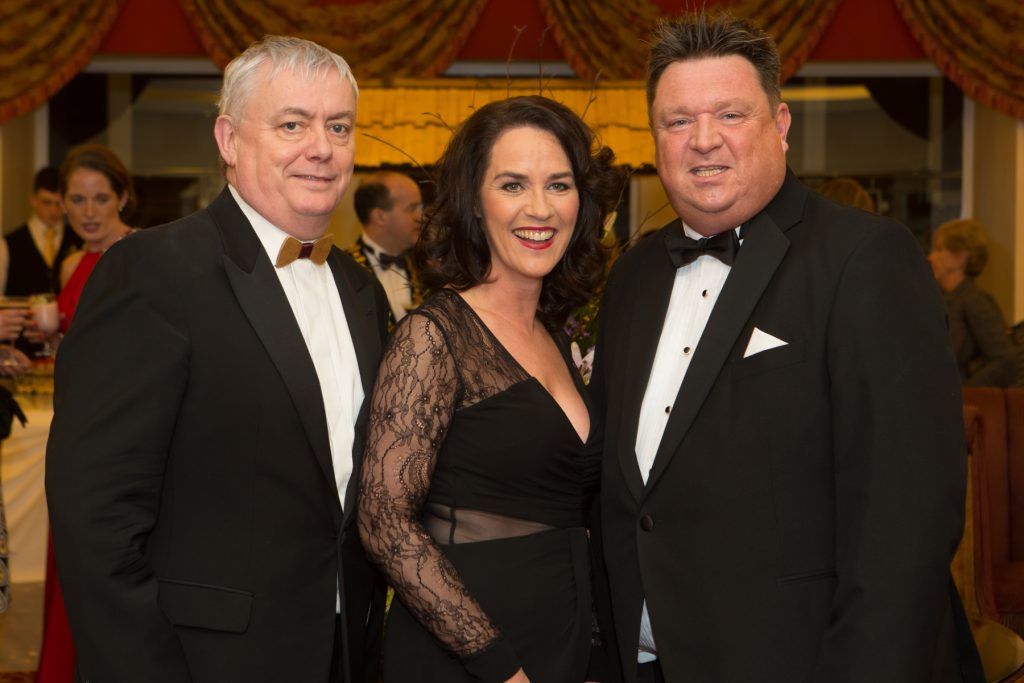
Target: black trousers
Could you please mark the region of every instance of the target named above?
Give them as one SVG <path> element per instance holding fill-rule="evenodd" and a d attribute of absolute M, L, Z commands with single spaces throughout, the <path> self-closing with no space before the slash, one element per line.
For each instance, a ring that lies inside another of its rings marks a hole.
<path fill-rule="evenodd" d="M 335 639 L 330 672 L 329 683 L 343 683 L 344 679 L 344 656 L 342 632 L 342 628 L 340 614 L 335 618 Z"/>
<path fill-rule="evenodd" d="M 636 683 L 665 683 L 665 679 L 659 661 L 655 661 L 641 664 L 637 663 L 637 674 Z"/>

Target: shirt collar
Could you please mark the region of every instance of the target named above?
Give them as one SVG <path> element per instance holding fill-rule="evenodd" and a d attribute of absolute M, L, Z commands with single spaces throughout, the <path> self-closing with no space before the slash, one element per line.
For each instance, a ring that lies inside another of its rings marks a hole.
<path fill-rule="evenodd" d="M 364 244 L 375 258 L 380 254 L 386 254 L 390 255 L 385 249 L 369 237 L 367 233 L 363 231 L 360 238 Z"/>
<path fill-rule="evenodd" d="M 276 260 L 283 243 L 290 235 L 267 220 L 245 201 L 232 185 L 228 183 L 228 188 L 232 196 L 251 225 L 272 263 Z"/>
<path fill-rule="evenodd" d="M 684 235 L 692 239 L 697 240 L 704 238 L 705 236 L 699 233 L 685 223 L 681 221 L 683 229 Z M 739 226 L 734 229 L 734 230 L 739 238 L 742 226 Z"/>
<path fill-rule="evenodd" d="M 62 221 L 55 225 L 49 225 L 42 220 L 39 216 L 32 214 L 27 223 L 31 234 L 40 236 L 45 235 L 47 231 L 52 229 L 58 238 L 63 235 L 63 229 L 64 225 Z"/>

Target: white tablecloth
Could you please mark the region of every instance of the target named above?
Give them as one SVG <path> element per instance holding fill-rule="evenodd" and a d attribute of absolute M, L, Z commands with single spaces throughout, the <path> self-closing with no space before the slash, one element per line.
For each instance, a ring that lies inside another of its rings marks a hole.
<path fill-rule="evenodd" d="M 41 582 L 45 579 L 48 521 L 44 489 L 45 452 L 48 433 L 53 414 L 52 408 L 47 406 L 48 400 L 18 398 L 29 421 L 24 428 L 15 418 L 11 435 L 0 447 L 2 487 L 9 537 L 11 581 L 16 582 Z"/>

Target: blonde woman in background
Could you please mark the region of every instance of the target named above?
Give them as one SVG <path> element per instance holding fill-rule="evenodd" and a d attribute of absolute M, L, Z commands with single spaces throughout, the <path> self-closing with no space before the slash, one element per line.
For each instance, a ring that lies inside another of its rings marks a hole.
<path fill-rule="evenodd" d="M 934 233 L 929 259 L 934 274 L 942 290 L 948 313 L 948 320 L 951 342 L 964 384 L 970 386 L 1009 386 L 1014 380 L 1018 370 L 1015 350 L 1009 337 L 1002 312 L 992 296 L 976 286 L 975 279 L 983 271 L 988 259 L 988 241 L 983 228 L 976 220 L 960 219 L 944 223 Z"/>

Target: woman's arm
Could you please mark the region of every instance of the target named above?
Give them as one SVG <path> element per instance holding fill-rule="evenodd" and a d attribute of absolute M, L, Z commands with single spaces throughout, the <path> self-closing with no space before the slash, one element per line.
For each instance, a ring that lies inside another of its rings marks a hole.
<path fill-rule="evenodd" d="M 969 332 L 979 351 L 980 358 L 972 360 L 970 376 L 966 377 L 964 383 L 969 386 L 1008 386 L 1014 381 L 1017 369 L 1015 350 L 1010 340 L 1001 311 L 993 298 L 983 291 L 975 291 L 973 295 L 964 300 L 964 312 Z"/>
<path fill-rule="evenodd" d="M 396 329 L 385 351 L 372 398 L 365 457 L 362 465 L 358 526 L 368 555 L 386 575 L 405 607 L 448 649 L 460 657 L 468 671 L 487 681 L 503 681 L 522 672 L 514 651 L 467 590 L 458 572 L 429 536 L 420 522 L 422 508 L 427 498 L 438 451 L 453 416 L 459 383 L 455 362 L 437 323 L 425 314 L 413 312 Z"/>

